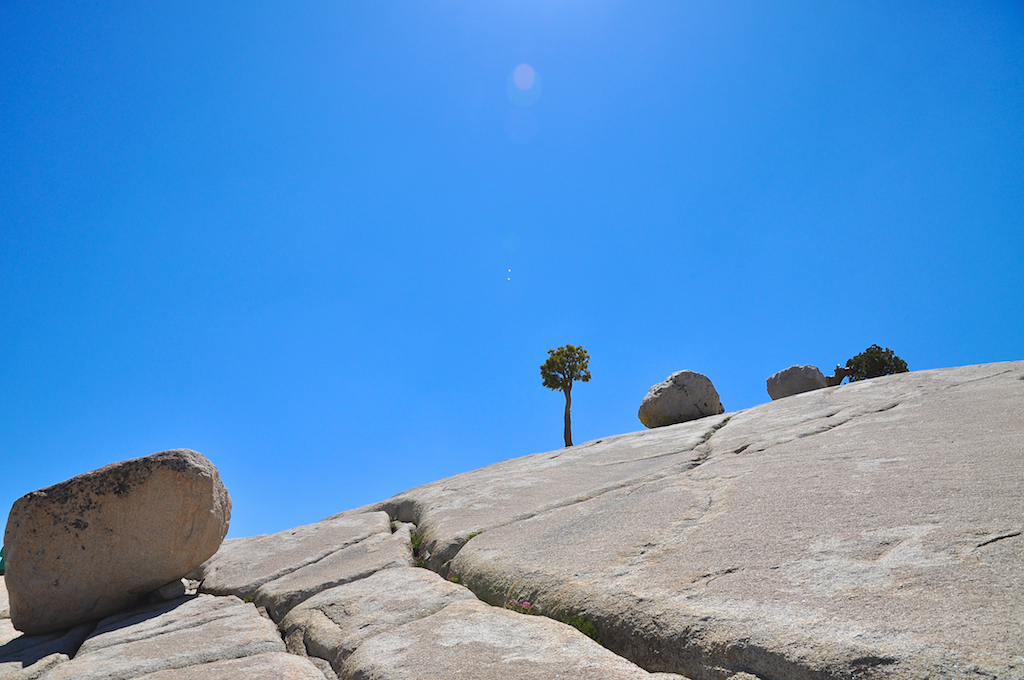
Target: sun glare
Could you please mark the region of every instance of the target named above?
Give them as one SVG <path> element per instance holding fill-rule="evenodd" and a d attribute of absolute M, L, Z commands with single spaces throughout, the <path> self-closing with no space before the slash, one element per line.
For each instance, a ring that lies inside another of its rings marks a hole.
<path fill-rule="evenodd" d="M 535 81 L 535 70 L 529 64 L 523 63 L 516 67 L 513 76 L 513 81 L 516 87 L 521 90 L 527 90 L 533 86 Z"/>

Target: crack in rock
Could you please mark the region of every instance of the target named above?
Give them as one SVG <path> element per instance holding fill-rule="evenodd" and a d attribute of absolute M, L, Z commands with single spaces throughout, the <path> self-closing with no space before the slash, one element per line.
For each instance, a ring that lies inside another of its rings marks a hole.
<path fill-rule="evenodd" d="M 1024 531 L 1019 530 L 1015 531 L 1002 533 L 986 540 L 976 545 L 975 549 L 978 549 L 994 543 L 998 541 L 1021 536 Z"/>

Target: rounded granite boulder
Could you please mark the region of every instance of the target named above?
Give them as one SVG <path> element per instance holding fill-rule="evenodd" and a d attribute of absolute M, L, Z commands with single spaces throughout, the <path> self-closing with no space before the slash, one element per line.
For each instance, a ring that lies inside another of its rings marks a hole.
<path fill-rule="evenodd" d="M 796 394 L 823 388 L 827 386 L 826 378 L 816 366 L 810 365 L 795 365 L 776 373 L 769 377 L 766 382 L 767 390 L 771 398 L 775 400 Z"/>
<path fill-rule="evenodd" d="M 710 379 L 702 374 L 687 370 L 674 373 L 661 383 L 654 385 L 644 398 L 639 409 L 638 417 L 647 428 L 660 427 L 720 414 L 725 412 L 719 396 Z"/>
<path fill-rule="evenodd" d="M 6 584 L 13 627 L 31 635 L 68 629 L 78 624 L 107 616 L 135 603 L 139 597 L 188 574 L 216 552 L 227 532 L 232 502 L 215 466 L 202 454 L 182 448 L 115 463 L 24 496 L 13 505 L 5 531 Z"/>

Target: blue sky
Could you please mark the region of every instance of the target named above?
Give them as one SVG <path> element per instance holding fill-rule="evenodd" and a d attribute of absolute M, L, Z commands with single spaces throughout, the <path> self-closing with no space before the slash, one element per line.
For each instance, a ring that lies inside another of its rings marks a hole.
<path fill-rule="evenodd" d="M 4 3 L 0 10 L 0 506 L 7 508 L 23 494 L 111 462 L 177 447 L 195 448 L 216 463 L 235 501 L 230 537 L 279 531 L 498 460 L 561 447 L 563 396 L 542 387 L 539 372 L 547 350 L 571 342 L 589 350 L 593 380 L 572 390 L 574 442 L 642 429 L 636 411 L 648 388 L 680 369 L 710 376 L 730 412 L 766 402 L 765 378 L 789 365 L 811 363 L 827 370 L 876 343 L 892 349 L 915 370 L 1024 358 L 1024 6 L 1019 2 L 841 2 L 498 0 L 418 2 L 176 2 Z"/>

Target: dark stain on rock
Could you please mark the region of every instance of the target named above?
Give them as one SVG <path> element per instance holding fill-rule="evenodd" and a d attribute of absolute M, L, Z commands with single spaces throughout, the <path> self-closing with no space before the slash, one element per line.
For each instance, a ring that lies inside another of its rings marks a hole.
<path fill-rule="evenodd" d="M 138 486 L 146 482 L 157 470 L 168 470 L 182 473 L 207 468 L 211 477 L 216 472 L 201 455 L 189 450 L 182 449 L 162 452 L 148 456 L 115 463 L 32 493 L 27 496 L 38 495 L 62 506 L 77 500 L 79 514 L 98 507 L 96 497 L 112 495 L 122 497 L 129 494 Z"/>

